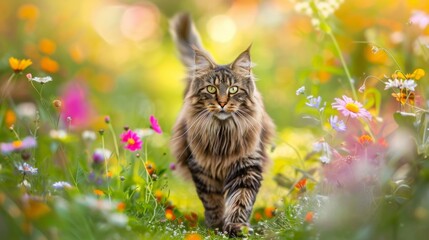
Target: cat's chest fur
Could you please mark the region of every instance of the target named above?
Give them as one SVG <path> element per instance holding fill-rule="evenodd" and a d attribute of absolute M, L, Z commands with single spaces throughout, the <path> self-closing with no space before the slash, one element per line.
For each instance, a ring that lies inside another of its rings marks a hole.
<path fill-rule="evenodd" d="M 220 179 L 224 179 L 229 169 L 233 163 L 241 158 L 251 156 L 259 147 L 261 130 L 259 125 L 247 125 L 239 124 L 231 119 L 224 121 L 214 119 L 208 122 L 195 123 L 195 128 L 189 129 L 188 139 L 189 145 L 192 155 L 196 161 L 205 171 L 210 172 L 212 176 Z"/>

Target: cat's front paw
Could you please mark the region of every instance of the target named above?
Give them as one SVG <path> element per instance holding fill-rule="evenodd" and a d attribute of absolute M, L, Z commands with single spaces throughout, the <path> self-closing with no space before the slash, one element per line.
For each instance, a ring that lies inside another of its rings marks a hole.
<path fill-rule="evenodd" d="M 253 233 L 253 230 L 248 223 L 228 223 L 227 225 L 226 223 L 223 229 L 230 237 L 243 237 Z"/>

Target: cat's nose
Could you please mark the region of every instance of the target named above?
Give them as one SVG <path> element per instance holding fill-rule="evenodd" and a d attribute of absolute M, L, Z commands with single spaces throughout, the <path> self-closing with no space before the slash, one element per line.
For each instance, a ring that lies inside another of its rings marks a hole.
<path fill-rule="evenodd" d="M 226 104 L 226 102 L 220 102 L 219 105 L 223 108 Z"/>

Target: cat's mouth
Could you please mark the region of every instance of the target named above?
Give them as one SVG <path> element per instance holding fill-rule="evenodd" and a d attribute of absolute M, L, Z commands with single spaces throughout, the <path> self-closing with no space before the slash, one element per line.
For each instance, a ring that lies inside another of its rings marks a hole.
<path fill-rule="evenodd" d="M 220 120 L 224 120 L 228 119 L 231 115 L 231 113 L 228 113 L 224 111 L 220 111 L 220 112 L 213 114 Z"/>

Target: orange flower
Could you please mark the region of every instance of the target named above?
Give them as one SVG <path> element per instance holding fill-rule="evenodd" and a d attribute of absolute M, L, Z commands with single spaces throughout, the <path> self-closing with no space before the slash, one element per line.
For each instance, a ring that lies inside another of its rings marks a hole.
<path fill-rule="evenodd" d="M 11 127 L 16 121 L 16 114 L 11 110 L 7 110 L 5 114 L 5 122 L 7 127 Z"/>
<path fill-rule="evenodd" d="M 305 215 L 305 219 L 304 220 L 309 223 L 313 222 L 314 212 L 310 211 Z"/>
<path fill-rule="evenodd" d="M 55 42 L 49 39 L 43 38 L 45 39 L 40 40 L 39 45 L 39 49 L 42 53 L 50 55 L 54 53 L 56 49 L 56 45 Z"/>
<path fill-rule="evenodd" d="M 186 235 L 184 239 L 187 240 L 201 240 L 203 239 L 201 235 L 197 233 L 190 233 Z"/>
<path fill-rule="evenodd" d="M 120 201 L 117 205 L 117 210 L 121 212 L 123 212 L 124 211 L 126 206 L 125 203 L 121 202 Z"/>
<path fill-rule="evenodd" d="M 276 209 L 273 207 L 267 207 L 264 209 L 264 213 L 267 218 L 272 218 L 274 216 L 275 212 Z"/>
<path fill-rule="evenodd" d="M 370 136 L 366 134 L 363 134 L 365 135 L 360 136 L 358 140 L 359 143 L 363 145 L 368 145 L 374 142 L 373 138 Z"/>
<path fill-rule="evenodd" d="M 298 183 L 295 184 L 295 188 L 300 191 L 305 191 L 307 179 L 305 178 L 301 179 Z"/>
<path fill-rule="evenodd" d="M 254 218 L 256 221 L 260 221 L 262 218 L 263 217 L 261 213 L 257 212 L 254 214 Z"/>
<path fill-rule="evenodd" d="M 54 60 L 48 57 L 43 57 L 40 62 L 40 65 L 43 71 L 50 73 L 54 73 L 58 71 L 59 69 L 59 64 Z"/>
<path fill-rule="evenodd" d="M 160 202 L 162 199 L 163 195 L 162 191 L 158 190 L 156 190 L 154 194 L 155 197 L 158 202 Z"/>
<path fill-rule="evenodd" d="M 100 196 L 104 195 L 104 192 L 102 190 L 96 189 L 93 191 L 95 195 Z"/>
<path fill-rule="evenodd" d="M 107 177 L 111 178 L 113 175 L 114 174 L 110 171 L 108 171 L 106 175 Z"/>
<path fill-rule="evenodd" d="M 176 215 L 175 217 L 174 213 L 172 209 L 166 209 L 165 214 L 165 218 L 168 220 L 172 221 L 176 219 Z"/>
<path fill-rule="evenodd" d="M 39 10 L 36 5 L 30 4 L 25 4 L 19 7 L 17 14 L 19 19 L 24 20 L 33 21 L 37 19 L 39 15 Z"/>
<path fill-rule="evenodd" d="M 413 105 L 414 103 L 415 98 L 415 94 L 412 92 L 411 92 L 408 94 L 402 91 L 399 93 L 392 93 L 392 96 L 395 97 L 396 101 L 400 102 L 403 105 L 408 101 L 409 104 Z"/>
<path fill-rule="evenodd" d="M 149 175 L 152 175 L 154 173 L 155 169 L 155 164 L 153 162 L 149 161 L 148 160 L 145 164 L 146 169 Z"/>
<path fill-rule="evenodd" d="M 9 60 L 10 67 L 14 70 L 14 72 L 18 73 L 22 71 L 32 64 L 32 61 L 29 59 L 25 59 L 19 60 L 13 57 L 10 57 Z"/>

